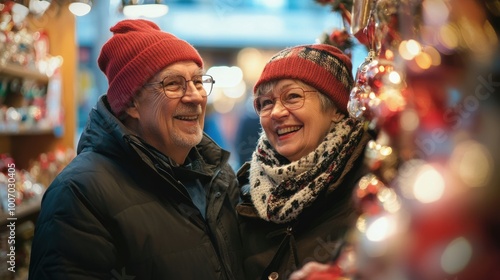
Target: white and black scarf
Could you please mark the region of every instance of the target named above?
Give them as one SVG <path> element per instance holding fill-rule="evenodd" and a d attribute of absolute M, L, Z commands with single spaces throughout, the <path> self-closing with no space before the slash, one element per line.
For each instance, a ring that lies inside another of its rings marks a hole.
<path fill-rule="evenodd" d="M 249 178 L 250 184 L 250 194 L 255 207 L 260 217 L 265 220 L 281 224 L 292 221 L 306 208 L 312 204 L 321 192 L 339 178 L 353 151 L 359 143 L 363 133 L 363 123 L 353 118 L 346 118 L 335 124 L 323 141 L 315 150 L 296 161 L 290 163 L 287 159 L 276 152 L 263 132 L 259 139 L 256 150 L 252 156 Z"/>

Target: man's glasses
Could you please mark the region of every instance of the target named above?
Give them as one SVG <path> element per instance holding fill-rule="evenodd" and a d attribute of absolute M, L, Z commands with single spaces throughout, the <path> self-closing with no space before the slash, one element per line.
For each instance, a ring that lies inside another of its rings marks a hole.
<path fill-rule="evenodd" d="M 306 92 L 314 92 L 317 90 L 305 90 L 301 88 L 291 88 L 281 93 L 279 97 L 281 103 L 283 107 L 290 111 L 300 109 L 304 105 Z M 269 116 L 273 109 L 276 103 L 277 98 L 267 95 L 263 95 L 258 97 L 254 101 L 254 108 L 257 114 L 261 117 L 265 117 Z"/>
<path fill-rule="evenodd" d="M 153 85 L 160 84 L 166 96 L 171 99 L 180 98 L 184 96 L 186 92 L 188 86 L 188 82 L 192 82 L 201 96 L 206 97 L 211 93 L 215 81 L 212 76 L 208 75 L 201 75 L 193 76 L 191 80 L 186 80 L 183 76 L 177 75 L 179 76 L 168 76 L 164 78 L 161 82 L 156 82 L 145 84 L 146 85 Z"/>

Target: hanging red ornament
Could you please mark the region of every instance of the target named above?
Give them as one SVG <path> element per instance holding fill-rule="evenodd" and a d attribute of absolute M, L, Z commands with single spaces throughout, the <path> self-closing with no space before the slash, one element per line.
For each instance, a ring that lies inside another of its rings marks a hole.
<path fill-rule="evenodd" d="M 348 105 L 347 105 L 350 116 L 354 118 L 368 118 L 371 116 L 366 116 L 365 114 L 366 108 L 366 104 L 365 99 L 366 101 L 368 97 L 367 93 L 369 93 L 360 85 L 353 87 L 350 94 L 350 100 L 348 101 Z"/>
<path fill-rule="evenodd" d="M 342 276 L 342 270 L 336 265 L 330 265 L 328 269 L 321 271 L 313 272 L 305 279 L 308 280 L 339 280 L 343 279 Z"/>
<path fill-rule="evenodd" d="M 360 214 L 367 214 L 373 216 L 381 213 L 385 210 L 383 204 L 378 197 L 381 191 L 388 188 L 373 174 L 369 173 L 360 179 L 357 186 L 354 191 L 354 199 L 357 209 Z"/>
<path fill-rule="evenodd" d="M 394 69 L 393 61 L 378 59 L 373 61 L 367 66 L 366 75 L 366 89 L 368 92 L 368 99 L 366 102 L 367 110 L 374 120 L 375 118 L 378 126 L 388 128 L 391 136 L 395 134 L 399 131 L 398 120 L 397 115 L 406 107 L 405 90 L 405 86 L 402 75 Z"/>
<path fill-rule="evenodd" d="M 330 35 L 329 37 L 330 41 L 334 43 L 336 45 L 342 47 L 348 45 L 350 45 L 350 34 L 346 31 L 348 30 L 334 30 Z"/>
<path fill-rule="evenodd" d="M 379 50 L 379 57 L 382 58 L 390 59 L 393 54 L 398 47 L 401 41 L 401 37 L 400 33 L 398 29 L 400 24 L 398 12 L 398 0 L 377 0 L 377 2 L 374 11 L 375 17 L 375 21 L 377 26 L 376 37 L 376 41 L 380 43 Z"/>
<path fill-rule="evenodd" d="M 346 29 L 334 29 L 330 34 L 324 33 L 322 35 L 320 39 L 319 37 L 319 40 L 322 44 L 326 44 L 334 46 L 338 48 L 343 51 L 346 55 L 351 56 L 351 50 L 354 45 L 352 38 Z"/>
<path fill-rule="evenodd" d="M 351 50 L 354 45 L 352 38 L 348 31 L 350 29 L 351 21 L 351 13 L 349 12 L 352 7 L 352 2 L 349 0 L 316 0 L 316 2 L 321 5 L 332 5 L 332 11 L 339 14 L 342 19 L 342 28 L 335 29 L 330 33 L 323 33 L 319 40 L 322 44 L 328 44 L 336 47 L 343 51 L 347 55 L 351 57 L 352 50 Z"/>
<path fill-rule="evenodd" d="M 348 109 L 352 117 L 362 117 L 366 120 L 371 121 L 377 121 L 376 125 L 380 125 L 385 120 L 391 116 L 403 110 L 406 104 L 403 94 L 404 86 L 402 80 L 401 74 L 395 70 L 392 61 L 386 60 L 375 59 L 360 67 L 357 73 L 356 81 L 357 85 L 351 90 L 350 99 L 348 105 Z"/>
<path fill-rule="evenodd" d="M 374 16 L 375 2 L 374 0 L 353 0 L 353 5 L 351 19 L 351 32 L 353 36 L 357 38 L 360 43 L 364 45 L 370 50 L 376 50 L 378 44 L 375 41 L 375 36 L 376 24 Z"/>
<path fill-rule="evenodd" d="M 370 90 L 376 94 L 378 94 L 380 89 L 388 80 L 387 75 L 394 70 L 394 66 L 392 62 L 388 60 L 383 60 L 375 59 L 369 63 L 366 68 L 366 85 L 370 87 Z"/>
<path fill-rule="evenodd" d="M 367 82 L 367 78 L 366 74 L 368 69 L 368 66 L 375 56 L 375 51 L 370 51 L 364 62 L 358 67 L 355 78 L 355 86 L 351 90 L 350 95 L 350 99 L 348 103 L 348 110 L 351 117 L 357 118 L 361 118 L 369 120 L 371 119 L 371 112 L 366 112 L 369 99 L 369 92 L 366 88 Z"/>

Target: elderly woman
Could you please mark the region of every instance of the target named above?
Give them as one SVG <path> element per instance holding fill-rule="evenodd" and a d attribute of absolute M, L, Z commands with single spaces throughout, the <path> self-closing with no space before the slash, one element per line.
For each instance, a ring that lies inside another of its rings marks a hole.
<path fill-rule="evenodd" d="M 244 266 L 247 279 L 288 279 L 289 274 L 309 261 L 325 263 L 333 258 L 340 246 L 347 230 L 352 226 L 357 215 L 350 196 L 357 181 L 364 173 L 362 160 L 365 145 L 370 138 L 363 128 L 362 123 L 348 116 L 347 103 L 353 82 L 351 60 L 338 49 L 329 45 L 316 44 L 298 46 L 279 51 L 267 64 L 254 88 L 254 105 L 263 130 L 250 162 L 243 165 L 238 174 L 242 190 L 243 201 L 237 208 L 240 218 L 245 254 Z"/>

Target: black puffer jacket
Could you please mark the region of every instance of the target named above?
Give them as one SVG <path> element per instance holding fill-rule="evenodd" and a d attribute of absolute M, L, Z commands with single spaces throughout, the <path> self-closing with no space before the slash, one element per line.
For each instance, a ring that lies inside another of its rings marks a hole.
<path fill-rule="evenodd" d="M 243 279 L 240 259 L 241 249 L 235 209 L 239 195 L 235 174 L 227 163 L 229 155 L 206 136 L 192 152 L 202 156 L 203 175 L 199 178 L 208 185 L 206 220 L 202 217 L 183 185 L 172 176 L 172 168 L 152 152 L 153 148 L 143 143 L 129 132 L 110 112 L 104 95 L 90 114 L 90 120 L 80 140 L 77 157 L 67 166 L 50 186 L 44 195 L 41 212 L 36 225 L 29 272 L 30 279 L 181 279 Z"/>

